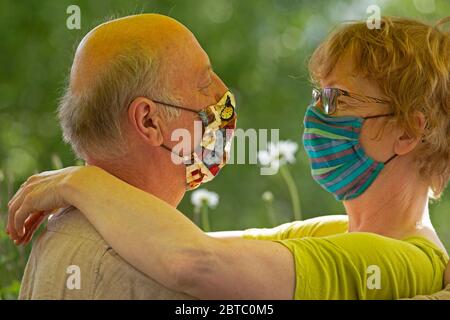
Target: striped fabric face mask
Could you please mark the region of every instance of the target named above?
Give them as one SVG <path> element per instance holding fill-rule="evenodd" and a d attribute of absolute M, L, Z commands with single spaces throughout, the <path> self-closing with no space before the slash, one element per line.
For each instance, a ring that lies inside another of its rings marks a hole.
<path fill-rule="evenodd" d="M 336 117 L 327 115 L 319 108 L 311 104 L 307 109 L 304 120 L 305 130 L 303 136 L 303 141 L 304 147 L 310 159 L 311 169 L 313 178 L 326 190 L 334 195 L 337 200 L 349 200 L 357 197 L 367 190 L 379 174 L 383 167 L 397 155 L 393 156 L 384 162 L 378 162 L 367 156 L 360 143 L 359 138 L 363 122 L 367 119 L 389 116 L 392 114 L 386 114 L 366 117 L 348 116 Z"/>

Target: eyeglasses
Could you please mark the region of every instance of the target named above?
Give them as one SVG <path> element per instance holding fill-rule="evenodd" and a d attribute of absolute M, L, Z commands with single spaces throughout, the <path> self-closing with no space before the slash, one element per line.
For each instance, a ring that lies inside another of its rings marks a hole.
<path fill-rule="evenodd" d="M 198 111 L 194 109 L 167 103 L 155 100 L 153 102 L 174 108 L 183 110 L 194 113 L 199 114 L 203 120 L 205 112 L 208 108 L 213 108 L 220 114 L 220 119 L 224 121 L 228 121 L 234 117 L 235 113 L 236 105 L 234 96 L 231 91 L 227 91 L 221 99 L 217 103 L 202 110 Z M 213 115 L 209 122 L 211 122 L 215 119 Z"/>
<path fill-rule="evenodd" d="M 339 97 L 342 96 L 348 97 L 364 103 L 373 103 L 388 104 L 389 101 L 381 99 L 368 96 L 365 96 L 353 93 L 337 88 L 325 88 L 323 89 L 313 88 L 312 92 L 313 104 L 317 107 L 321 108 L 325 114 L 329 115 L 333 114 L 337 111 L 338 105 L 337 105 Z"/>

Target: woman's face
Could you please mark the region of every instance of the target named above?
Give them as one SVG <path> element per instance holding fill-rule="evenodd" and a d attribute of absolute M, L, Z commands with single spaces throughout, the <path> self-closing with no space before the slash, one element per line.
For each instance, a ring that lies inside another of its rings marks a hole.
<path fill-rule="evenodd" d="M 395 154 L 394 149 L 395 141 L 398 136 L 398 132 L 395 128 L 391 117 L 382 117 L 378 118 L 370 119 L 365 120 L 361 131 L 360 142 L 368 156 L 377 161 L 382 162 L 386 161 Z M 359 75 L 353 71 L 352 61 L 347 54 L 336 65 L 332 72 L 324 79 L 320 83 L 322 88 L 330 87 L 342 89 L 352 93 L 388 100 L 383 94 L 378 86 L 370 80 Z M 350 115 L 364 117 L 389 113 L 393 111 L 389 105 L 369 102 L 361 102 L 348 97 L 339 97 L 337 112 L 332 116 L 346 116 Z"/>

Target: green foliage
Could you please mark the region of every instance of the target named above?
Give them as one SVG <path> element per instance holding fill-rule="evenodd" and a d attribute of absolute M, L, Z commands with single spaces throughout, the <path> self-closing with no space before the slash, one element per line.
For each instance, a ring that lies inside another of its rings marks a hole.
<path fill-rule="evenodd" d="M 249 0 L 153 0 L 109 0 L 99 1 L 77 0 L 31 0 L 27 1 L 1 0 L 0 5 L 0 28 L 2 32 L 0 63 L 0 163 L 4 176 L 0 184 L 0 298 L 16 298 L 19 288 L 19 284 L 30 248 L 16 248 L 7 238 L 4 232 L 6 217 L 6 201 L 25 178 L 31 174 L 57 166 L 74 164 L 75 160 L 70 148 L 63 144 L 55 113 L 56 106 L 69 70 L 75 46 L 91 28 L 110 17 L 142 12 L 154 12 L 171 15 L 192 30 L 210 57 L 216 72 L 236 94 L 239 107 L 239 127 L 244 128 L 280 128 L 280 138 L 300 141 L 302 129 L 302 116 L 310 98 L 310 88 L 306 66 L 308 56 L 329 31 L 339 22 L 351 19 L 365 19 L 368 5 L 379 3 L 383 14 L 404 16 L 434 21 L 450 13 L 450 2 L 446 0 L 431 1 L 437 5 L 431 13 L 419 12 L 412 0 L 381 1 L 357 0 L 269 0 L 265 1 Z M 271 222 L 261 195 L 269 189 L 276 199 L 272 204 L 279 223 L 290 220 L 292 214 L 289 192 L 281 176 L 260 176 L 258 165 L 233 165 L 225 168 L 219 178 L 208 184 L 208 188 L 220 194 L 220 204 L 210 215 L 212 230 L 224 230 L 271 226 Z M 343 207 L 311 180 L 305 153 L 301 150 L 297 156 L 298 162 L 289 168 L 299 190 L 303 219 L 319 215 L 344 213 Z M 432 219 L 445 245 L 450 249 L 450 198 L 447 194 L 440 202 L 431 206 Z M 75 3 L 81 8 L 81 30 L 67 30 L 66 25 L 66 8 Z M 193 212 L 187 195 L 179 208 L 185 212 Z"/>
<path fill-rule="evenodd" d="M 0 299 L 15 299 L 18 295 L 20 288 L 20 282 L 30 249 L 30 247 L 16 247 L 11 241 L 5 232 L 7 219 L 6 199 L 9 199 L 12 195 L 14 182 L 13 177 L 10 173 L 6 175 L 0 171 Z"/>

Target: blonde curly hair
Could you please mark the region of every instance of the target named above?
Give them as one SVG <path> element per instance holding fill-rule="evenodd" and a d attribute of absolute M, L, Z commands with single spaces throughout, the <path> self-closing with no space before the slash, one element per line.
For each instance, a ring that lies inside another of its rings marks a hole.
<path fill-rule="evenodd" d="M 422 137 L 424 142 L 420 146 L 416 157 L 419 173 L 429 184 L 433 198 L 439 198 L 446 186 L 450 177 L 450 32 L 441 28 L 445 23 L 450 22 L 450 16 L 441 20 L 434 26 L 411 19 L 395 17 L 382 17 L 380 29 L 369 29 L 364 21 L 345 23 L 330 35 L 314 52 L 308 64 L 312 80 L 315 84 L 328 76 L 340 58 L 348 53 L 352 57 L 356 72 L 374 81 L 391 101 L 397 124 L 413 137 Z M 425 132 L 414 122 L 414 115 L 417 111 L 422 112 L 426 120 Z"/>

